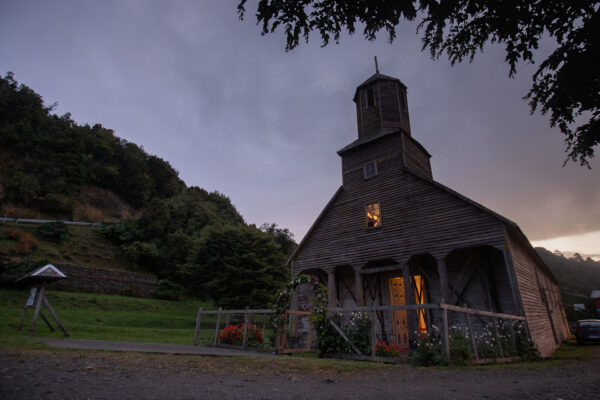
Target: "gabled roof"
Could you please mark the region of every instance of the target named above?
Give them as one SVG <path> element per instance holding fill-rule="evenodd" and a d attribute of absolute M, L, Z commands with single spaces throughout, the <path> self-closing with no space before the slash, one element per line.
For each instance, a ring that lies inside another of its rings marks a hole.
<path fill-rule="evenodd" d="M 446 192 L 462 200 L 488 214 L 502 222 L 518 230 L 523 237 L 525 237 L 516 223 L 491 210 L 480 204 L 449 188 L 444 185 L 410 170 L 409 168 L 404 168 L 405 171 L 413 176 Z M 336 199 L 343 190 L 343 186 L 340 187 L 319 215 L 302 240 L 288 259 L 287 264 L 291 262 L 297 253 L 303 246 L 314 230 L 320 221 L 325 215 L 330 207 L 332 206 Z"/>
<path fill-rule="evenodd" d="M 357 97 L 359 89 L 372 83 L 379 80 L 386 80 L 395 81 L 397 82 L 405 88 L 407 87 L 398 79 L 393 77 L 378 73 L 376 73 L 370 77 L 358 86 L 355 92 L 353 99 L 356 102 Z"/>
<path fill-rule="evenodd" d="M 351 149 L 376 140 L 384 137 L 391 134 L 397 133 L 402 131 L 395 128 L 393 129 L 383 129 L 379 132 L 375 134 L 365 135 L 360 137 L 356 140 L 346 146 L 338 151 L 337 154 L 341 156 L 345 152 Z"/>
<path fill-rule="evenodd" d="M 51 264 L 48 264 L 31 272 L 16 280 L 16 282 L 39 281 L 52 281 L 68 277 L 58 269 L 58 268 Z"/>
<path fill-rule="evenodd" d="M 343 190 L 343 186 L 340 186 L 338 189 L 316 219 L 307 232 L 302 240 L 287 260 L 286 265 L 290 263 L 296 254 L 316 227 L 320 221 L 324 216 L 326 212 L 335 201 L 336 199 Z"/>

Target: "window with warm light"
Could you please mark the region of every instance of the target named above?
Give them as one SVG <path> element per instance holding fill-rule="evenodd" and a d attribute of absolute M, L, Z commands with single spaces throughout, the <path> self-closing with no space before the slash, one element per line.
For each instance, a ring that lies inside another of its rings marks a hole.
<path fill-rule="evenodd" d="M 372 228 L 381 227 L 381 215 L 379 203 L 374 203 L 366 205 L 365 209 L 366 211 L 367 227 Z"/>

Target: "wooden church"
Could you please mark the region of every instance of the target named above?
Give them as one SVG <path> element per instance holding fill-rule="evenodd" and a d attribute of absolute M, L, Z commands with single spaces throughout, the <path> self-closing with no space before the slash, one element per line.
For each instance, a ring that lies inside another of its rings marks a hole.
<path fill-rule="evenodd" d="M 448 304 L 525 317 L 530 335 L 543 356 L 549 356 L 569 333 L 556 279 L 535 251 L 517 224 L 435 181 L 430 166 L 430 154 L 411 134 L 406 87 L 400 80 L 377 72 L 357 87 L 353 100 L 356 104 L 358 138 L 337 152 L 342 160 L 342 184 L 330 200 L 289 259 L 293 275 L 312 274 L 321 277 L 329 288 L 329 306 L 347 308 L 373 305 Z M 418 330 L 426 330 L 440 318 L 439 311 L 422 309 L 418 312 L 392 311 L 378 313 L 377 335 L 406 349 Z M 450 324 L 462 322 L 450 320 Z"/>

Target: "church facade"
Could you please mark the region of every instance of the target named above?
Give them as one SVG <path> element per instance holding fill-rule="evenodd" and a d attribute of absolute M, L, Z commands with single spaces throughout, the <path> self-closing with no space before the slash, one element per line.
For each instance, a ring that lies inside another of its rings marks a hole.
<path fill-rule="evenodd" d="M 543 356 L 549 356 L 569 333 L 556 279 L 537 254 L 517 224 L 435 181 L 430 166 L 430 153 L 411 135 L 406 86 L 398 79 L 377 73 L 357 87 L 354 98 L 357 114 L 358 138 L 337 152 L 342 160 L 342 184 L 332 197 L 289 259 L 293 275 L 312 274 L 320 277 L 328 285 L 330 306 L 348 308 L 367 305 L 451 304 L 475 309 L 525 317 L 530 335 Z M 392 311 L 378 313 L 377 333 L 380 338 L 406 348 L 419 330 L 426 330 L 440 318 L 439 311 L 424 309 L 418 312 Z M 450 320 L 450 324 L 462 322 Z"/>

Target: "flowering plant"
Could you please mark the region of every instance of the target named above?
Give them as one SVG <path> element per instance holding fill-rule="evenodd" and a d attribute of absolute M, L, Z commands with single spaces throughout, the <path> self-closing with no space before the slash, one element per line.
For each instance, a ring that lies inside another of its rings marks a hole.
<path fill-rule="evenodd" d="M 398 358 L 400 354 L 400 350 L 397 345 L 393 344 L 389 344 L 384 341 L 378 341 L 375 348 L 376 356 Z"/>
<path fill-rule="evenodd" d="M 219 343 L 226 344 L 237 345 L 241 346 L 243 343 L 243 338 L 244 324 L 239 324 L 235 325 L 230 325 L 224 328 L 219 334 L 218 339 Z M 247 329 L 247 335 L 246 344 L 249 346 L 255 346 L 263 343 L 264 339 L 263 331 L 257 326 L 249 322 Z"/>

